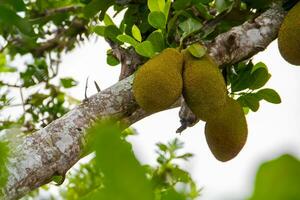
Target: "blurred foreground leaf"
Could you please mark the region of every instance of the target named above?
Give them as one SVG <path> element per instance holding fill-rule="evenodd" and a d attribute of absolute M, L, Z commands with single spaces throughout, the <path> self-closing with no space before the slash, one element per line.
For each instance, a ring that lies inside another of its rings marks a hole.
<path fill-rule="evenodd" d="M 294 157 L 290 155 L 284 155 L 276 159 L 265 163 L 261 165 L 257 172 L 254 191 L 252 197 L 248 200 L 265 200 L 269 199 L 276 200 L 300 200 L 300 161 Z"/>
<path fill-rule="evenodd" d="M 7 177 L 8 175 L 6 167 L 6 163 L 8 158 L 9 149 L 6 142 L 0 141 L 0 198 L 2 195 L 2 190 L 1 190 L 5 185 L 7 181 Z"/>
<path fill-rule="evenodd" d="M 132 200 L 136 199 L 153 200 L 154 196 L 150 182 L 146 178 L 144 169 L 135 157 L 132 151 L 131 145 L 127 142 L 121 139 L 122 131 L 113 121 L 105 121 L 100 123 L 90 130 L 89 134 L 92 136 L 92 142 L 91 144 L 96 153 L 96 164 L 104 175 L 104 180 L 105 188 L 92 194 L 93 198 L 107 200 L 111 199 L 118 200 Z M 89 194 L 86 199 L 90 199 Z"/>

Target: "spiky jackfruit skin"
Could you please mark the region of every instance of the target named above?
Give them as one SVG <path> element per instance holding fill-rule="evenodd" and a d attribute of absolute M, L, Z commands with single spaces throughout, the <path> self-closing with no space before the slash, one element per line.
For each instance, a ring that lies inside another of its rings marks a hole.
<path fill-rule="evenodd" d="M 169 107 L 181 96 L 183 83 L 182 82 L 183 55 L 175 49 L 171 48 L 167 48 L 144 64 L 143 66 L 139 68 L 135 75 L 133 86 L 133 92 L 135 99 L 141 108 L 148 112 L 156 112 L 161 111 Z"/>
<path fill-rule="evenodd" d="M 226 102 L 227 93 L 226 88 L 225 82 L 223 77 L 215 62 L 207 55 L 199 59 L 194 57 L 186 51 L 184 54 L 184 61 L 183 84 L 183 95 L 186 102 L 188 106 L 199 119 L 206 121 L 214 118 L 216 113 L 220 112 L 223 108 Z"/>
<path fill-rule="evenodd" d="M 278 44 L 279 50 L 282 56 L 285 60 L 291 64 L 296 65 L 300 65 L 300 2 L 298 2 L 288 13 L 285 18 L 280 28 L 278 38 Z"/>
<path fill-rule="evenodd" d="M 234 99 L 228 98 L 224 110 L 218 114 L 216 118 L 212 120 L 207 122 L 205 126 L 205 134 L 207 143 L 211 151 L 216 158 L 220 161 L 225 162 L 232 159 L 238 154 L 245 144 L 247 139 L 248 132 L 246 119 L 242 108 L 238 102 Z"/>

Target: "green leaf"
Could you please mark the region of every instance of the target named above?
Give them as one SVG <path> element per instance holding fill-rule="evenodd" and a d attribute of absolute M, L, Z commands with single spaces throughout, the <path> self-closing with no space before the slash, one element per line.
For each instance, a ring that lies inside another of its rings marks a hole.
<path fill-rule="evenodd" d="M 191 179 L 189 173 L 177 167 L 176 167 L 172 169 L 172 174 L 174 177 L 176 181 L 181 182 L 188 183 Z"/>
<path fill-rule="evenodd" d="M 3 5 L 0 5 L 0 22 L 2 22 L 7 25 L 12 25 L 16 26 L 19 30 L 21 32 L 26 35 L 33 36 L 34 36 L 34 32 L 30 23 L 26 19 L 22 18 L 18 15 L 14 11 Z"/>
<path fill-rule="evenodd" d="M 39 106 L 42 105 L 44 100 L 49 97 L 48 95 L 40 93 L 35 93 L 33 94 L 28 98 L 26 102 L 30 104 L 35 106 Z"/>
<path fill-rule="evenodd" d="M 124 43 L 127 43 L 133 46 L 134 47 L 138 45 L 140 43 L 138 42 L 133 38 L 131 36 L 125 35 L 118 35 L 117 38 L 118 40 Z"/>
<path fill-rule="evenodd" d="M 174 1 L 174 2 L 173 6 L 175 10 L 183 10 L 191 5 L 192 0 L 178 0 Z"/>
<path fill-rule="evenodd" d="M 107 64 L 109 64 L 111 66 L 118 66 L 116 65 L 120 64 L 120 62 L 116 57 L 111 54 L 107 54 Z"/>
<path fill-rule="evenodd" d="M 157 0 L 157 1 L 159 8 L 160 11 L 163 11 L 165 7 L 166 2 L 164 1 L 166 0 Z"/>
<path fill-rule="evenodd" d="M 238 74 L 230 78 L 231 84 L 231 91 L 234 92 L 240 91 L 245 89 L 249 88 L 252 83 L 252 79 L 251 72 L 252 67 L 247 65 L 247 66 L 243 68 L 237 72 Z"/>
<path fill-rule="evenodd" d="M 2 194 L 2 190 L 4 186 L 5 187 L 7 180 L 8 176 L 8 172 L 6 166 L 6 164 L 8 160 L 9 152 L 9 148 L 7 142 L 1 141 L 0 142 L 0 198 Z"/>
<path fill-rule="evenodd" d="M 184 35 L 188 35 L 192 33 L 201 29 L 203 25 L 197 20 L 193 18 L 190 18 L 188 19 L 183 22 L 179 24 L 179 28 L 184 32 Z"/>
<path fill-rule="evenodd" d="M 267 88 L 265 89 L 259 90 L 256 94 L 256 95 L 259 99 L 263 99 L 271 103 L 277 104 L 281 103 L 281 99 L 279 95 L 276 91 L 272 89 Z"/>
<path fill-rule="evenodd" d="M 59 175 L 54 175 L 53 177 L 52 175 L 51 181 L 55 182 L 56 187 L 57 186 L 62 185 L 65 179 L 65 176 Z"/>
<path fill-rule="evenodd" d="M 160 9 L 159 5 L 158 0 L 148 0 L 147 4 L 149 9 L 151 12 L 160 11 Z"/>
<path fill-rule="evenodd" d="M 189 52 L 195 57 L 200 58 L 204 56 L 205 55 L 207 50 L 205 46 L 198 44 L 200 43 L 196 43 L 191 45 L 187 48 Z"/>
<path fill-rule="evenodd" d="M 155 52 L 161 52 L 164 48 L 165 50 L 165 42 L 164 37 L 161 31 L 159 30 L 157 30 L 153 32 L 148 36 L 147 41 L 150 41 L 153 47 Z"/>
<path fill-rule="evenodd" d="M 265 68 L 259 68 L 255 70 L 251 75 L 252 83 L 249 88 L 255 90 L 253 89 L 258 89 L 262 87 L 267 83 L 271 76 L 268 72 L 269 71 Z"/>
<path fill-rule="evenodd" d="M 246 107 L 250 108 L 253 112 L 256 112 L 259 108 L 259 100 L 255 94 L 248 94 L 241 96 L 237 99 L 241 105 L 242 107 Z"/>
<path fill-rule="evenodd" d="M 61 85 L 65 88 L 69 88 L 73 87 L 77 85 L 77 83 L 73 78 L 69 77 L 67 78 L 62 78 L 60 79 Z"/>
<path fill-rule="evenodd" d="M 139 28 L 135 25 L 133 25 L 132 28 L 132 35 L 137 41 L 141 42 L 142 40 L 141 32 L 140 32 Z"/>
<path fill-rule="evenodd" d="M 266 69 L 268 72 L 268 69 L 266 65 L 262 62 L 259 62 L 255 64 L 252 69 L 252 73 L 257 70 L 257 69 L 262 68 Z"/>
<path fill-rule="evenodd" d="M 107 27 L 103 26 L 94 26 L 92 29 L 93 32 L 100 36 L 104 37 L 105 35 L 105 28 Z"/>
<path fill-rule="evenodd" d="M 215 0 L 215 4 L 218 11 L 219 12 L 221 13 L 222 12 L 228 9 L 229 9 L 229 8 L 232 4 L 233 1 L 227 0 Z"/>
<path fill-rule="evenodd" d="M 155 53 L 154 48 L 150 41 L 145 41 L 141 43 L 140 43 L 136 46 L 135 47 L 136 52 L 141 55 L 145 57 L 146 57 L 150 58 L 154 56 Z"/>
<path fill-rule="evenodd" d="M 6 58 L 5 55 L 0 53 L 0 73 L 6 73 L 15 72 L 17 71 L 16 68 L 11 67 L 7 66 L 6 62 Z"/>
<path fill-rule="evenodd" d="M 7 4 L 11 5 L 14 9 L 15 10 L 19 12 L 21 11 L 25 11 L 26 10 L 25 3 L 24 4 L 23 0 L 11 0 L 7 1 L 0 1 L 0 4 Z"/>
<path fill-rule="evenodd" d="M 106 12 L 111 5 L 113 5 L 114 1 L 112 0 L 92 0 L 90 3 L 85 6 L 83 12 L 86 18 L 91 18 L 99 12 L 100 12 L 99 20 L 100 19 L 102 21 L 104 19 Z"/>
<path fill-rule="evenodd" d="M 96 164 L 103 174 L 105 183 L 104 189 L 100 190 L 97 195 L 99 199 L 103 200 L 112 199 L 132 200 L 134 199 L 153 200 L 154 198 L 151 185 L 146 177 L 144 168 L 135 157 L 130 144 L 124 140 L 122 140 L 122 131 L 116 122 L 107 120 L 99 123 L 94 127 L 88 131 L 91 138 L 89 138 L 90 146 L 96 151 Z"/>
<path fill-rule="evenodd" d="M 103 20 L 105 25 L 107 26 L 111 25 L 115 25 L 113 21 L 107 13 L 106 15 L 105 13 L 104 18 Z"/>
<path fill-rule="evenodd" d="M 196 5 L 195 3 L 195 6 L 201 15 L 203 17 L 207 20 L 209 20 L 213 18 L 213 17 L 210 13 L 206 6 L 205 5 L 201 3 L 197 3 Z"/>
<path fill-rule="evenodd" d="M 108 26 L 105 29 L 104 34 L 105 38 L 107 38 L 115 42 L 119 43 L 119 39 L 118 41 L 117 36 L 121 34 L 121 32 L 116 26 L 112 25 Z"/>
<path fill-rule="evenodd" d="M 272 160 L 262 164 L 257 171 L 254 189 L 252 197 L 248 200 L 264 200 L 268 199 L 277 200 L 295 200 L 300 199 L 300 189 L 299 191 L 300 185 L 300 161 L 294 157 L 286 154 L 274 160 Z"/>
<path fill-rule="evenodd" d="M 179 193 L 173 188 L 169 188 L 161 192 L 161 200 L 186 200 L 187 198 L 186 199 L 185 195 Z"/>
<path fill-rule="evenodd" d="M 159 147 L 160 150 L 164 152 L 166 152 L 168 149 L 167 145 L 166 145 L 162 143 L 157 143 L 156 146 Z"/>
<path fill-rule="evenodd" d="M 148 21 L 150 25 L 157 29 L 165 29 L 166 23 L 166 18 L 163 12 L 158 11 L 154 11 L 154 12 L 149 13 L 148 17 Z"/>
<path fill-rule="evenodd" d="M 163 10 L 164 14 L 166 18 L 166 22 L 167 21 L 169 14 L 170 9 L 172 1 L 171 0 L 167 0 L 167 1 Z"/>

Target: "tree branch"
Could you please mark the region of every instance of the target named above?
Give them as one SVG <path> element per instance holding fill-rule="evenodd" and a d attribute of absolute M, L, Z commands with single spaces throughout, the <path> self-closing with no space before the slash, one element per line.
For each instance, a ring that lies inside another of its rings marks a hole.
<path fill-rule="evenodd" d="M 22 196 L 32 190 L 50 181 L 52 176 L 57 174 L 64 175 L 81 157 L 82 150 L 85 145 L 85 131 L 96 119 L 108 117 L 115 117 L 121 120 L 125 120 L 129 125 L 150 115 L 140 109 L 133 97 L 132 88 L 133 75 L 126 78 L 107 89 L 100 92 L 89 98 L 61 118 L 54 121 L 46 127 L 28 136 L 10 139 L 11 153 L 7 167 L 9 174 L 8 182 L 5 189 L 3 189 L 5 199 L 15 199 Z M 252 56 L 267 47 L 268 44 L 276 38 L 281 23 L 285 15 L 283 9 L 276 7 L 267 11 L 252 22 L 247 22 L 241 26 L 234 28 L 228 32 L 220 35 L 213 41 L 207 44 L 210 54 L 216 61 L 220 65 L 237 62 Z"/>
<path fill-rule="evenodd" d="M 120 73 L 119 80 L 124 80 L 122 79 L 126 78 L 131 75 L 136 71 L 137 67 L 143 63 L 143 61 L 142 57 L 135 52 L 133 48 L 130 48 L 126 49 L 122 47 L 118 44 L 110 40 L 106 40 L 112 48 L 113 54 L 120 62 L 121 64 L 121 71 Z"/>

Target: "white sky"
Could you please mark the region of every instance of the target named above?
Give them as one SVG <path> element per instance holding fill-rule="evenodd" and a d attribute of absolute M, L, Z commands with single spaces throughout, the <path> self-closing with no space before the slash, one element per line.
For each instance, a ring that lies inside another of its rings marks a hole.
<path fill-rule="evenodd" d="M 242 199 L 246 196 L 251 193 L 255 172 L 260 163 L 268 159 L 271 159 L 284 153 L 291 153 L 300 157 L 300 104 L 300 67 L 290 65 L 283 60 L 280 55 L 277 48 L 277 43 L 275 40 L 269 47 L 269 48 L 255 57 L 254 62 L 262 61 L 266 63 L 272 76 L 266 87 L 274 88 L 279 93 L 282 99 L 282 103 L 278 105 L 263 102 L 258 112 L 247 114 L 249 134 L 247 143 L 239 155 L 231 161 L 224 163 L 217 161 L 210 152 L 205 140 L 204 133 L 204 123 L 200 122 L 196 126 L 185 131 L 181 136 L 176 134 L 175 131 L 179 126 L 178 109 L 161 112 L 153 115 L 133 125 L 140 134 L 137 136 L 131 136 L 129 139 L 133 144 L 134 149 L 137 156 L 142 163 L 156 164 L 155 143 L 160 142 L 166 142 L 176 137 L 185 142 L 184 152 L 192 152 L 195 156 L 187 163 L 182 163 L 185 168 L 192 172 L 192 176 L 203 189 L 201 199 L 208 200 L 229 200 Z M 120 67 L 111 67 L 106 64 L 106 51 L 108 47 L 106 43 L 101 39 L 96 42 L 90 42 L 65 56 L 62 64 L 60 73 L 62 77 L 67 76 L 72 76 L 81 83 L 69 92 L 79 99 L 83 98 L 86 77 L 90 77 L 89 95 L 95 94 L 96 90 L 93 85 L 92 81 L 97 80 L 101 88 L 104 89 L 114 84 L 118 79 Z"/>

